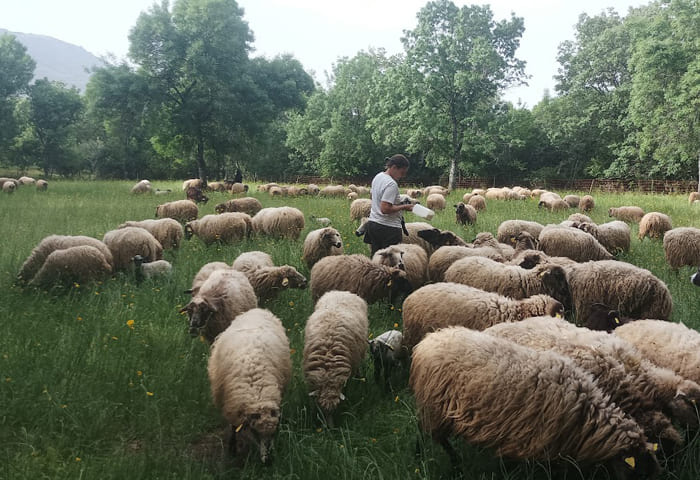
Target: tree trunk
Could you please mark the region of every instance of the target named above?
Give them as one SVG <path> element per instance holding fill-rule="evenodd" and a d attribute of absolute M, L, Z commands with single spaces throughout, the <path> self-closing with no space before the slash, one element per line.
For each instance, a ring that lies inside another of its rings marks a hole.
<path fill-rule="evenodd" d="M 698 153 L 698 176 L 699 174 L 698 181 L 699 179 L 698 184 L 697 190 L 700 194 L 700 153 Z"/>
<path fill-rule="evenodd" d="M 201 136 L 198 138 L 197 149 L 197 162 L 198 166 L 199 178 L 206 183 L 206 166 L 204 156 L 204 140 Z"/>
<path fill-rule="evenodd" d="M 456 179 L 457 161 L 455 157 L 454 156 L 451 160 L 449 174 L 448 187 L 450 191 L 454 190 L 456 186 Z"/>

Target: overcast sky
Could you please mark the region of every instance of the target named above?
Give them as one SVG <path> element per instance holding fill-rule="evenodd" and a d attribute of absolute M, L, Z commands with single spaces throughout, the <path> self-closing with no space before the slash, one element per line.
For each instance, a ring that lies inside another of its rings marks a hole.
<path fill-rule="evenodd" d="M 352 57 L 359 51 L 374 47 L 384 47 L 389 54 L 402 52 L 401 38 L 403 30 L 412 30 L 416 23 L 416 14 L 427 1 L 423 0 L 356 0 L 340 2 L 336 0 L 238 0 L 245 11 L 244 17 L 255 35 L 255 53 L 271 57 L 281 53 L 291 53 L 309 70 L 313 70 L 318 81 L 325 85 L 325 71 L 331 72 L 332 65 L 340 56 Z M 111 53 L 125 58 L 128 48 L 128 34 L 139 14 L 154 4 L 153 0 L 0 0 L 0 27 L 12 31 L 47 35 L 82 47 L 98 56 Z M 527 62 L 526 73 L 530 75 L 529 86 L 510 89 L 505 98 L 514 102 L 520 100 L 530 107 L 538 103 L 547 89 L 554 95 L 557 47 L 563 40 L 573 39 L 574 27 L 580 14 L 596 15 L 611 6 L 622 15 L 626 15 L 629 7 L 648 4 L 650 0 L 589 0 L 582 2 L 567 0 L 498 0 L 468 2 L 457 0 L 455 5 L 490 3 L 496 21 L 509 18 L 511 11 L 525 20 L 525 29 L 517 57 Z"/>

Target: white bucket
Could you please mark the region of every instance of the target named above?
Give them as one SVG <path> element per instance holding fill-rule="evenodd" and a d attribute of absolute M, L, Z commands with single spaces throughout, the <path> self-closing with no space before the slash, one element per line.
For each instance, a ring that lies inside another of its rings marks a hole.
<path fill-rule="evenodd" d="M 419 204 L 415 204 L 412 211 L 414 214 L 425 219 L 430 220 L 434 217 L 435 213 L 434 211 L 430 209 Z"/>

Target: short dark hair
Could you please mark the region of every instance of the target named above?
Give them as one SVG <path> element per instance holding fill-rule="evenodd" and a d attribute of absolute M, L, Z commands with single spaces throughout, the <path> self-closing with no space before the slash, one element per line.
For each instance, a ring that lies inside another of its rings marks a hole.
<path fill-rule="evenodd" d="M 400 154 L 396 154 L 392 156 L 385 159 L 385 167 L 388 168 L 394 166 L 401 168 L 405 168 L 409 167 L 409 161 L 404 155 Z"/>

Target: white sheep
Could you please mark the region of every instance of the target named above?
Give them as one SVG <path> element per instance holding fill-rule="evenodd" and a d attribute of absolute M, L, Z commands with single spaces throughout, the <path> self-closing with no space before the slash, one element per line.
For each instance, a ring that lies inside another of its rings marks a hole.
<path fill-rule="evenodd" d="M 397 330 L 389 330 L 368 341 L 370 353 L 373 360 L 375 381 L 379 383 L 382 373 L 384 374 L 385 386 L 388 388 L 393 368 L 402 366 L 408 356 L 408 352 L 403 342 L 403 336 L 401 332 Z"/>
<path fill-rule="evenodd" d="M 668 215 L 658 212 L 649 212 L 642 217 L 639 224 L 639 229 L 638 236 L 639 240 L 643 240 L 647 235 L 650 239 L 659 238 L 663 238 L 665 232 L 672 229 L 671 219 Z"/>
<path fill-rule="evenodd" d="M 182 187 L 183 192 L 189 190 L 187 189 L 193 187 L 201 189 L 205 188 L 206 184 L 205 184 L 204 180 L 197 178 L 192 178 L 194 179 L 189 179 L 184 181 Z"/>
<path fill-rule="evenodd" d="M 133 227 L 137 227 L 142 228 L 148 231 L 160 242 L 163 249 L 176 249 L 180 246 L 184 233 L 183 227 L 177 220 L 170 218 L 164 218 L 160 219 L 149 219 L 138 221 L 126 221 L 116 228 Z"/>
<path fill-rule="evenodd" d="M 234 269 L 245 273 L 259 268 L 275 266 L 271 256 L 265 252 L 259 251 L 248 251 L 240 254 L 234 261 L 232 265 Z"/>
<path fill-rule="evenodd" d="M 320 229 L 314 230 L 308 233 L 304 241 L 302 259 L 310 270 L 317 261 L 324 257 L 343 254 L 343 246 L 340 234 L 335 228 L 329 227 Z"/>
<path fill-rule="evenodd" d="M 474 208 L 478 211 L 485 210 L 486 208 L 486 202 L 484 196 L 474 194 L 466 203 Z"/>
<path fill-rule="evenodd" d="M 238 194 L 248 192 L 249 188 L 249 186 L 238 182 L 235 182 L 230 186 L 229 191 L 232 194 Z"/>
<path fill-rule="evenodd" d="M 609 208 L 608 213 L 609 217 L 613 217 L 621 221 L 639 223 L 644 215 L 644 211 L 640 207 L 634 206 L 623 206 L 619 207 L 613 207 Z"/>
<path fill-rule="evenodd" d="M 666 261 L 674 270 L 684 266 L 700 267 L 700 229 L 692 227 L 681 227 L 666 231 L 663 238 L 663 244 Z"/>
<path fill-rule="evenodd" d="M 319 194 L 320 196 L 337 197 L 345 197 L 348 192 L 344 186 L 340 185 L 329 185 L 320 189 Z"/>
<path fill-rule="evenodd" d="M 14 193 L 17 187 L 15 183 L 10 181 L 5 181 L 2 185 L 2 191 L 5 193 Z"/>
<path fill-rule="evenodd" d="M 574 228 L 565 227 L 558 225 L 547 225 L 541 232 L 538 239 L 539 243 L 538 248 L 550 256 L 564 256 L 572 259 L 578 262 L 586 262 L 592 260 L 609 260 L 613 258 L 612 254 L 605 249 L 595 237 L 581 230 Z"/>
<path fill-rule="evenodd" d="M 247 223 L 245 219 L 240 217 L 238 213 L 227 213 L 229 212 L 215 215 L 206 215 L 199 219 L 185 223 L 185 238 L 189 239 L 195 234 L 204 244 L 209 245 L 215 242 L 220 242 L 226 244 L 234 243 L 242 240 L 249 235 L 249 231 Z"/>
<path fill-rule="evenodd" d="M 36 274 L 28 283 L 32 286 L 49 286 L 57 284 L 82 283 L 103 279 L 112 273 L 112 267 L 103 254 L 98 248 L 90 245 L 79 245 L 63 249 L 55 250 L 48 255 Z"/>
<path fill-rule="evenodd" d="M 46 180 L 40 179 L 36 181 L 36 187 L 38 191 L 46 191 L 48 187 L 48 183 Z"/>
<path fill-rule="evenodd" d="M 623 221 L 617 220 L 598 225 L 591 222 L 574 222 L 572 226 L 581 230 L 593 236 L 606 250 L 612 254 L 616 254 L 623 250 L 625 252 L 630 250 L 631 236 L 630 227 Z"/>
<path fill-rule="evenodd" d="M 427 196 L 426 201 L 426 206 L 433 210 L 444 210 L 446 205 L 445 197 L 441 194 L 437 193 L 432 193 Z"/>
<path fill-rule="evenodd" d="M 216 213 L 233 212 L 242 212 L 252 216 L 256 215 L 262 208 L 262 205 L 259 200 L 253 197 L 243 197 L 241 198 L 231 199 L 215 206 Z"/>
<path fill-rule="evenodd" d="M 310 396 L 315 398 L 327 421 L 332 424 L 332 413 L 344 397 L 342 390 L 352 374 L 358 372 L 367 349 L 368 327 L 367 303 L 360 297 L 352 293 L 341 291 L 329 291 L 319 298 L 314 311 L 307 321 L 305 327 L 303 361 L 303 372 Z"/>
<path fill-rule="evenodd" d="M 253 309 L 237 316 L 213 344 L 208 363 L 208 374 L 213 402 L 231 426 L 229 451 L 243 455 L 251 447 L 256 447 L 263 463 L 268 462 L 272 439 L 278 427 L 283 393 L 291 378 L 292 366 L 288 339 L 281 321 L 269 311 L 261 309 Z"/>
<path fill-rule="evenodd" d="M 21 185 L 33 185 L 37 182 L 36 181 L 33 177 L 23 176 L 18 179 L 18 183 Z"/>
<path fill-rule="evenodd" d="M 536 240 L 537 240 L 544 226 L 535 221 L 517 220 L 506 220 L 501 223 L 498 228 L 496 237 L 499 242 L 504 243 L 509 243 L 511 238 L 517 236 L 521 231 L 526 231 Z"/>
<path fill-rule="evenodd" d="M 351 220 L 359 220 L 364 217 L 369 217 L 371 209 L 371 199 L 359 199 L 353 200 L 350 206 L 350 216 Z"/>
<path fill-rule="evenodd" d="M 153 188 L 151 184 L 148 180 L 141 180 L 133 186 L 131 190 L 131 194 L 148 194 L 153 193 Z"/>
<path fill-rule="evenodd" d="M 135 274 L 137 281 L 142 281 L 145 279 L 160 277 L 166 277 L 172 275 L 172 264 L 165 260 L 158 260 L 151 262 L 144 262 L 144 258 L 140 255 L 135 255 L 133 259 Z"/>
<path fill-rule="evenodd" d="M 305 225 L 304 215 L 299 209 L 286 206 L 281 207 L 272 207 L 264 208 L 257 213 L 253 218 L 253 229 L 255 233 L 278 238 L 298 239 Z"/>
<path fill-rule="evenodd" d="M 427 282 L 428 278 L 428 257 L 424 249 L 416 245 L 410 244 L 397 244 L 377 251 L 372 258 L 373 262 L 392 267 L 398 267 L 406 272 L 406 278 L 413 289 L 419 288 Z"/>
<path fill-rule="evenodd" d="M 590 195 L 585 195 L 580 199 L 579 206 L 580 210 L 583 212 L 588 212 L 594 209 L 595 207 L 595 202 L 594 198 Z"/>
<path fill-rule="evenodd" d="M 188 290 L 184 292 L 193 295 L 191 296 L 196 296 L 199 290 L 204 283 L 215 270 L 235 270 L 234 267 L 230 266 L 224 262 L 215 261 L 217 262 L 209 262 L 201 267 L 195 276 L 192 282 L 192 287 Z"/>
<path fill-rule="evenodd" d="M 160 243 L 152 234 L 143 228 L 135 227 L 126 227 L 110 231 L 104 234 L 103 240 L 104 244 L 108 247 L 112 255 L 114 270 L 128 270 L 132 265 L 132 260 L 136 255 L 140 255 L 148 262 L 159 260 L 163 259 L 163 249 Z"/>
<path fill-rule="evenodd" d="M 320 193 L 320 189 L 318 185 L 312 183 L 307 186 L 308 194 L 311 195 L 317 195 Z"/>
<path fill-rule="evenodd" d="M 169 202 L 157 206 L 155 214 L 156 218 L 172 218 L 182 223 L 197 219 L 198 213 L 198 208 L 195 202 L 188 200 L 179 200 L 177 201 Z"/>

